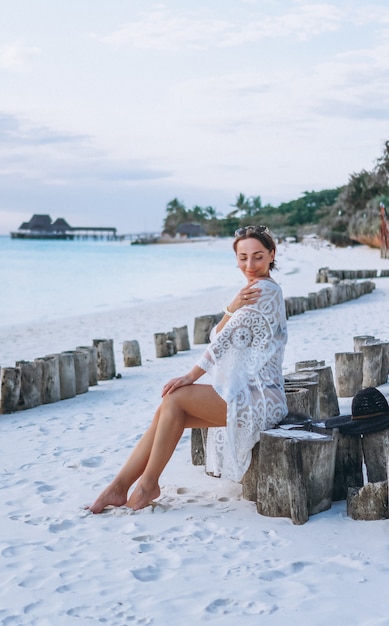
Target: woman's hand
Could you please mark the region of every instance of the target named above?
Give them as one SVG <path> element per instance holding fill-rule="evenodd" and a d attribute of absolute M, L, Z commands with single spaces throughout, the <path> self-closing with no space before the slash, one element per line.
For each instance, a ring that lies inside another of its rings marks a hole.
<path fill-rule="evenodd" d="M 228 306 L 228 309 L 232 314 L 240 308 L 246 305 L 251 305 L 255 303 L 259 298 L 261 289 L 257 286 L 258 282 L 256 278 L 255 280 L 248 284 L 240 290 L 232 301 Z"/>
<path fill-rule="evenodd" d="M 167 383 L 164 386 L 162 390 L 162 397 L 168 394 L 173 392 L 180 387 L 190 385 L 192 384 L 199 378 L 204 374 L 204 370 L 196 365 L 188 374 L 178 377 L 172 379 Z"/>

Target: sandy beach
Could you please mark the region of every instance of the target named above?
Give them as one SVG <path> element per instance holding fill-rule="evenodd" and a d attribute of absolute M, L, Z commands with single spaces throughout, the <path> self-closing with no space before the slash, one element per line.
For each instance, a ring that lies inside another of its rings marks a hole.
<path fill-rule="evenodd" d="M 1 417 L 1 482 L 2 498 L 0 540 L 2 583 L 0 594 L 0 625 L 9 626 L 127 625 L 238 624 L 275 626 L 309 624 L 324 626 L 331 622 L 364 626 L 389 626 L 386 593 L 389 570 L 389 521 L 357 522 L 346 516 L 346 502 L 334 503 L 330 510 L 313 516 L 302 526 L 293 525 L 290 519 L 263 517 L 256 512 L 255 504 L 242 499 L 240 484 L 212 478 L 191 463 L 190 432 L 185 433 L 161 479 L 162 494 L 156 505 L 135 513 L 124 507 L 94 515 L 84 509 L 114 476 L 151 419 L 166 380 L 190 369 L 205 347 L 192 344 L 194 317 L 219 312 L 237 291 L 236 287 L 205 290 L 198 295 L 107 312 L 33 324 L 0 327 L 1 367 L 82 345 L 90 345 L 95 338 L 113 338 L 117 368 L 122 378 L 100 383 L 76 398 Z M 293 371 L 295 362 L 314 358 L 334 367 L 334 353 L 353 350 L 353 336 L 368 334 L 388 340 L 389 278 L 376 278 L 374 292 L 355 301 L 289 318 L 284 373 Z M 278 252 L 280 271 L 273 276 L 282 286 L 285 295 L 305 295 L 321 286 L 315 283 L 317 269 L 326 266 L 336 269 L 389 269 L 389 260 L 380 259 L 379 251 L 360 246 L 350 249 L 297 244 L 281 245 Z M 162 360 L 155 357 L 153 334 L 188 324 L 192 350 Z M 122 342 L 137 338 L 141 347 L 142 367 L 123 368 Z M 339 398 L 341 413 L 350 413 L 352 398 Z M 379 388 L 389 399 L 389 382 Z"/>

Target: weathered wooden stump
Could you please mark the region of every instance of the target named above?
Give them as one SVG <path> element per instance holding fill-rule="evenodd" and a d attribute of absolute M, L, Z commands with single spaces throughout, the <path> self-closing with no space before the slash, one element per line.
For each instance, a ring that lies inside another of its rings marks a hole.
<path fill-rule="evenodd" d="M 192 464 L 197 466 L 201 465 L 205 465 L 206 461 L 206 447 L 207 429 L 195 428 L 191 432 L 191 454 Z"/>
<path fill-rule="evenodd" d="M 362 440 L 362 447 L 367 474 L 368 481 L 372 483 L 380 482 L 386 480 L 388 476 L 389 442 L 389 429 L 387 429 L 382 431 L 363 435 Z"/>
<path fill-rule="evenodd" d="M 173 355 L 177 354 L 177 346 L 176 335 L 174 331 L 169 331 L 166 333 L 167 339 L 167 341 L 172 343 L 173 351 Z"/>
<path fill-rule="evenodd" d="M 354 351 L 356 352 L 360 352 L 360 350 L 361 346 L 366 345 L 367 341 L 372 341 L 376 338 L 375 337 L 370 335 L 359 335 L 361 336 L 357 336 L 353 337 L 353 341 Z"/>
<path fill-rule="evenodd" d="M 317 306 L 317 303 L 316 292 L 309 292 L 307 296 L 308 308 L 309 311 L 316 310 Z"/>
<path fill-rule="evenodd" d="M 259 452 L 260 442 L 257 442 L 252 450 L 252 456 L 251 460 L 250 465 L 244 476 L 242 480 L 242 495 L 244 499 L 249 500 L 255 502 L 257 501 L 258 483 L 258 466 Z"/>
<path fill-rule="evenodd" d="M 129 340 L 123 342 L 122 350 L 123 354 L 124 366 L 129 367 L 141 366 L 142 364 L 140 346 L 138 340 Z"/>
<path fill-rule="evenodd" d="M 154 341 L 156 353 L 156 358 L 161 358 L 173 356 L 175 353 L 175 347 L 173 341 L 169 340 L 167 333 L 154 333 Z"/>
<path fill-rule="evenodd" d="M 300 371 L 306 371 L 312 368 L 317 367 L 325 366 L 325 361 L 323 360 L 320 361 L 316 360 L 307 360 L 303 361 L 300 361 L 295 363 L 295 371 L 296 373 Z"/>
<path fill-rule="evenodd" d="M 313 371 L 318 374 L 318 382 L 319 410 L 320 418 L 332 417 L 340 415 L 338 399 L 336 392 L 332 370 L 331 366 L 315 366 L 304 370 L 299 370 L 308 372 Z"/>
<path fill-rule="evenodd" d="M 48 355 L 35 360 L 42 363 L 42 385 L 41 394 L 42 404 L 47 404 L 56 402 L 61 400 L 60 385 L 59 358 L 59 354 L 54 354 L 52 355 Z"/>
<path fill-rule="evenodd" d="M 347 515 L 355 520 L 363 520 L 367 521 L 385 519 L 389 519 L 388 502 L 388 481 L 386 480 L 381 482 L 369 483 L 359 489 L 350 487 L 347 498 Z"/>
<path fill-rule="evenodd" d="M 242 492 L 243 498 L 256 502 L 257 498 L 258 470 L 258 460 L 260 441 L 254 447 L 252 451 L 252 457 L 250 465 L 242 480 Z M 306 414 L 290 412 L 276 428 L 291 430 L 299 430 L 312 431 L 312 420 L 310 416 Z"/>
<path fill-rule="evenodd" d="M 213 327 L 219 323 L 223 316 L 223 312 L 219 314 L 212 314 L 200 316 L 195 318 L 194 323 L 194 344 L 202 344 L 209 343 L 210 339 L 210 333 Z"/>
<path fill-rule="evenodd" d="M 190 350 L 190 346 L 188 330 L 188 326 L 186 325 L 181 327 L 173 327 L 173 331 L 176 337 L 176 346 L 178 351 L 186 351 Z"/>
<path fill-rule="evenodd" d="M 20 367 L 21 373 L 21 386 L 18 407 L 19 410 L 25 410 L 41 405 L 42 372 L 42 365 L 35 361 L 17 361 L 15 366 Z"/>
<path fill-rule="evenodd" d="M 304 403 L 306 406 L 306 412 L 315 420 L 320 419 L 318 388 L 318 375 L 314 372 L 293 372 L 285 375 L 284 378 L 286 391 L 290 389 L 293 393 L 293 388 L 304 388 L 308 390 L 308 393 Z M 290 413 L 291 409 L 289 409 Z"/>
<path fill-rule="evenodd" d="M 82 394 L 87 392 L 89 388 L 89 353 L 84 350 L 75 350 L 74 353 L 75 378 L 76 382 L 76 395 Z"/>
<path fill-rule="evenodd" d="M 84 351 L 88 352 L 89 356 L 89 387 L 98 385 L 98 354 L 96 346 L 92 345 L 93 346 L 77 346 L 76 349 L 78 351 Z"/>
<path fill-rule="evenodd" d="M 330 274 L 330 270 L 327 266 L 323 268 L 319 268 L 319 269 L 316 275 L 316 283 L 326 283 L 328 282 L 328 278 Z"/>
<path fill-rule="evenodd" d="M 375 338 L 376 339 L 368 339 L 365 345 L 379 344 L 382 348 L 381 363 L 381 371 L 379 375 L 377 372 L 377 379 L 379 379 L 379 385 L 387 383 L 389 372 L 389 342 L 383 341 L 379 339 Z"/>
<path fill-rule="evenodd" d="M 20 397 L 21 385 L 21 371 L 20 367 L 6 367 L 1 369 L 1 385 L 0 404 L 1 414 L 5 414 L 12 413 L 18 410 L 18 405 Z"/>
<path fill-rule="evenodd" d="M 318 399 L 318 383 L 313 381 L 305 381 L 303 380 L 299 382 L 297 381 L 285 381 L 285 392 L 287 396 L 287 403 L 289 412 L 301 412 L 296 409 L 300 409 L 308 414 L 314 422 L 320 419 Z M 303 398 L 298 392 L 299 389 L 305 389 L 307 392 Z"/>
<path fill-rule="evenodd" d="M 387 381 L 388 383 L 389 371 L 389 342 L 385 341 L 381 341 L 382 347 L 382 357 L 381 380 L 381 384 L 386 384 Z"/>
<path fill-rule="evenodd" d="M 76 381 L 75 362 L 74 351 L 65 351 L 59 354 L 60 393 L 61 400 L 72 398 L 76 396 Z"/>
<path fill-rule="evenodd" d="M 360 352 L 344 352 L 342 353 L 335 353 L 335 386 L 338 397 L 352 397 L 362 388 L 363 372 L 363 354 Z"/>
<path fill-rule="evenodd" d="M 279 428 L 261 433 L 258 458 L 258 476 L 257 509 L 258 513 L 273 517 L 290 517 L 294 524 L 304 524 L 310 515 L 326 510 L 331 507 L 334 476 L 337 438 L 304 431 L 284 431 Z"/>
<path fill-rule="evenodd" d="M 334 429 L 328 429 L 318 424 L 312 424 L 313 431 L 323 435 L 337 435 L 337 445 L 335 461 L 334 483 L 333 490 L 333 501 L 337 501 L 346 500 L 349 487 L 362 487 L 364 482 L 363 475 L 363 461 L 362 442 L 360 436 L 343 435 Z"/>
<path fill-rule="evenodd" d="M 111 339 L 94 339 L 93 344 L 97 349 L 98 378 L 98 380 L 110 380 L 116 376 L 116 367 L 115 362 L 113 340 Z"/>
<path fill-rule="evenodd" d="M 363 355 L 363 375 L 362 386 L 363 388 L 370 387 L 376 387 L 381 384 L 382 372 L 382 355 L 383 349 L 381 343 L 368 343 L 360 346 L 360 351 Z"/>

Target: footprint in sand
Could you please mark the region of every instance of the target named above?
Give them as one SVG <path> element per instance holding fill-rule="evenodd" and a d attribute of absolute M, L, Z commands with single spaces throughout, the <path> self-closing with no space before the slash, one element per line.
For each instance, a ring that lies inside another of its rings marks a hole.
<path fill-rule="evenodd" d="M 49 529 L 49 531 L 53 533 L 57 533 L 65 531 L 74 526 L 74 521 L 70 520 L 63 520 L 63 521 L 56 523 L 50 524 Z"/>
<path fill-rule="evenodd" d="M 39 485 L 36 491 L 38 492 L 36 493 L 44 493 L 52 491 L 55 489 L 54 487 L 48 484 L 40 482 L 35 482 L 35 484 Z"/>
<path fill-rule="evenodd" d="M 102 464 L 103 460 L 101 456 L 94 456 L 96 457 L 92 457 L 81 460 L 81 465 L 85 467 L 89 467 L 94 468 L 98 467 Z"/>
<path fill-rule="evenodd" d="M 261 580 L 268 581 L 272 581 L 299 573 L 308 566 L 311 565 L 309 562 L 297 562 L 289 563 L 282 567 L 273 568 L 272 563 L 268 561 L 265 561 L 266 565 L 269 566 L 269 570 L 261 573 L 257 576 Z"/>
<path fill-rule="evenodd" d="M 31 543 L 25 543 L 16 545 L 8 546 L 2 550 L 1 555 L 5 558 L 12 558 L 22 556 L 24 556 L 26 552 L 26 547 L 30 547 L 41 546 L 41 542 L 33 542 Z"/>
<path fill-rule="evenodd" d="M 154 582 L 161 579 L 161 571 L 158 567 L 150 566 L 146 566 L 148 567 L 140 568 L 135 570 L 131 570 L 131 572 L 136 579 L 142 582 Z"/>
<path fill-rule="evenodd" d="M 228 598 L 218 598 L 209 604 L 206 608 L 206 612 L 216 615 L 251 615 L 270 614 L 277 610 L 277 605 L 270 605 L 260 602 L 241 602 Z"/>

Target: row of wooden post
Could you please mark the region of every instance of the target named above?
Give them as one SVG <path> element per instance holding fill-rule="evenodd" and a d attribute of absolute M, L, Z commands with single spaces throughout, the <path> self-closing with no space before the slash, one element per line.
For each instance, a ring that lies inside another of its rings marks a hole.
<path fill-rule="evenodd" d="M 381 269 L 379 272 L 377 269 L 361 270 L 349 270 L 340 269 L 336 270 L 325 267 L 319 269 L 316 278 L 316 283 L 330 283 L 342 280 L 347 280 L 368 279 L 382 277 L 389 277 L 389 269 Z"/>
<path fill-rule="evenodd" d="M 288 318 L 292 316 L 302 314 L 309 311 L 320 309 L 343 303 L 370 293 L 374 290 L 375 285 L 371 280 L 360 282 L 346 280 L 326 288 L 308 294 L 308 296 L 296 296 L 284 298 L 286 314 Z M 210 333 L 212 329 L 223 317 L 223 313 L 209 314 L 196 317 L 194 321 L 194 344 L 203 344 L 209 342 Z"/>
<path fill-rule="evenodd" d="M 90 387 L 97 385 L 99 380 L 109 380 L 115 377 L 116 371 L 113 343 L 113 339 L 95 339 L 92 346 L 80 346 L 73 350 L 66 351 L 37 358 L 32 361 L 17 361 L 14 367 L 2 367 L 1 375 L 0 413 L 5 414 L 36 407 L 43 404 L 47 404 L 74 397 L 79 394 L 87 392 Z"/>
<path fill-rule="evenodd" d="M 370 293 L 375 289 L 375 283 L 369 280 L 361 282 L 357 282 L 348 280 L 344 280 L 329 287 L 323 288 L 316 292 L 311 292 L 306 296 L 295 296 L 285 298 L 286 313 L 288 318 L 292 316 L 304 313 L 310 311 L 324 308 L 343 303 Z"/>
<path fill-rule="evenodd" d="M 386 383 L 389 375 L 389 341 L 381 340 L 369 335 L 358 336 L 353 338 L 353 344 L 354 350 L 349 352 L 335 353 L 335 372 L 336 386 L 338 397 L 352 397 L 357 393 L 359 389 L 369 387 L 376 387 Z"/>
<path fill-rule="evenodd" d="M 186 351 L 190 350 L 190 344 L 188 332 L 188 328 L 186 325 L 181 327 L 174 327 L 172 331 L 155 333 L 154 336 L 154 341 L 157 358 L 162 358 L 172 356 L 179 351 Z"/>

